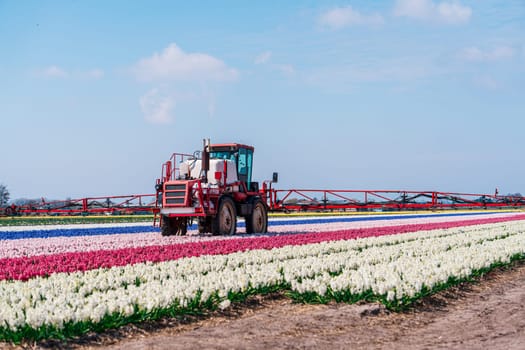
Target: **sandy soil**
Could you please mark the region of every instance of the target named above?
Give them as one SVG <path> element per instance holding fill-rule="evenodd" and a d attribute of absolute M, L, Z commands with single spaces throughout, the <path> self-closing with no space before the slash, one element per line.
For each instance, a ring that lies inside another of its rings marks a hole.
<path fill-rule="evenodd" d="M 525 262 L 507 269 L 494 271 L 480 279 L 477 283 L 464 284 L 424 299 L 408 311 L 399 313 L 390 312 L 379 304 L 354 304 L 306 305 L 294 303 L 282 295 L 275 295 L 253 298 L 242 305 L 236 305 L 223 312 L 216 312 L 210 315 L 177 319 L 166 319 L 137 326 L 129 326 L 99 334 L 89 334 L 81 338 L 66 342 L 49 341 L 36 344 L 22 344 L 26 348 L 102 348 L 131 350 L 138 349 L 266 349 L 270 348 L 291 349 L 315 349 L 319 348 L 344 349 L 354 348 L 367 349 L 525 349 Z M 0 349 L 14 348 L 10 344 L 0 343 Z"/>

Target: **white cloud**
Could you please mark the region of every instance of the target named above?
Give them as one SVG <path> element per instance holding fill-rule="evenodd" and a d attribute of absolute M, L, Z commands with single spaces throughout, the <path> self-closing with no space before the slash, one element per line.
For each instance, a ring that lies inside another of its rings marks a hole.
<path fill-rule="evenodd" d="M 236 70 L 228 66 L 222 61 L 210 55 L 202 53 L 186 53 L 173 42 L 161 52 L 140 60 L 132 68 L 132 72 L 138 80 L 148 82 L 161 83 L 162 88 L 157 87 L 152 89 L 139 99 L 139 103 L 146 121 L 156 124 L 166 124 L 174 121 L 174 111 L 176 104 L 185 101 L 191 104 L 203 105 L 207 103 L 209 116 L 213 116 L 216 112 L 215 91 L 220 85 L 219 83 L 237 80 L 239 74 Z M 177 96 L 164 92 L 174 88 L 175 83 L 177 87 Z M 184 91 L 185 97 L 180 95 L 180 91 Z"/>
<path fill-rule="evenodd" d="M 449 23 L 463 23 L 468 22 L 472 14 L 472 11 L 470 7 L 461 5 L 458 3 L 452 3 L 442 2 L 437 5 L 437 11 L 439 19 Z"/>
<path fill-rule="evenodd" d="M 97 68 L 84 72 L 83 75 L 84 75 L 88 78 L 93 79 L 100 79 L 104 77 L 104 71 L 99 69 L 95 69 Z"/>
<path fill-rule="evenodd" d="M 350 6 L 344 7 L 337 7 L 321 14 L 318 20 L 319 24 L 325 27 L 336 30 L 355 25 L 362 25 L 377 26 L 383 24 L 384 20 L 382 16 L 378 14 L 365 15 L 354 9 Z"/>
<path fill-rule="evenodd" d="M 58 79 L 94 79 L 98 80 L 104 77 L 104 71 L 100 69 L 96 68 L 90 70 L 84 71 L 70 71 L 55 65 L 53 65 L 37 71 L 36 76 L 45 78 Z"/>
<path fill-rule="evenodd" d="M 139 99 L 141 110 L 144 115 L 145 120 L 154 124 L 169 124 L 174 120 L 173 111 L 176 104 L 174 96 L 169 96 L 162 93 L 155 87 Z"/>
<path fill-rule="evenodd" d="M 295 69 L 292 65 L 288 64 L 275 64 L 271 66 L 273 67 L 272 68 L 284 74 L 290 75 L 295 73 Z"/>
<path fill-rule="evenodd" d="M 469 21 L 472 14 L 472 10 L 470 7 L 462 5 L 458 1 L 448 2 L 443 1 L 436 3 L 431 0 L 397 0 L 394 9 L 394 16 L 413 18 L 419 20 L 437 22 L 454 24 L 465 23 Z"/>
<path fill-rule="evenodd" d="M 291 75 L 295 73 L 295 69 L 293 65 L 280 63 L 269 63 L 272 55 L 272 51 L 265 51 L 256 57 L 253 64 L 260 65 L 264 65 L 273 71 L 277 71 L 283 74 L 287 75 Z"/>
<path fill-rule="evenodd" d="M 69 74 L 63 69 L 57 66 L 53 65 L 46 68 L 41 71 L 39 75 L 40 75 L 46 78 L 67 78 Z"/>
<path fill-rule="evenodd" d="M 155 53 L 150 57 L 142 59 L 134 66 L 133 71 L 137 79 L 145 81 L 226 81 L 231 81 L 237 79 L 239 73 L 234 69 L 229 67 L 222 61 L 212 56 L 201 53 L 187 53 L 182 51 L 174 42 L 164 49 L 162 53 Z"/>
<path fill-rule="evenodd" d="M 254 64 L 264 64 L 268 62 L 270 60 L 272 53 L 271 51 L 265 51 L 256 57 L 254 61 Z"/>
<path fill-rule="evenodd" d="M 507 46 L 499 46 L 489 50 L 483 50 L 476 47 L 471 47 L 465 48 L 459 53 L 459 57 L 465 61 L 474 62 L 488 62 L 499 61 L 509 59 L 514 57 L 515 53 L 514 48 Z"/>
<path fill-rule="evenodd" d="M 498 81 L 492 77 L 487 75 L 483 75 L 485 76 L 479 76 L 474 78 L 474 83 L 478 86 L 485 89 L 492 90 L 497 90 L 502 88 L 502 84 Z"/>
<path fill-rule="evenodd" d="M 364 64 L 347 64 L 336 66 L 332 66 L 317 68 L 308 72 L 302 76 L 307 84 L 320 87 L 328 90 L 342 92 L 349 92 L 360 88 L 366 84 L 388 86 L 395 88 L 403 87 L 409 84 L 415 83 L 443 73 L 440 68 L 435 66 L 433 61 L 426 57 L 403 57 L 399 58 L 386 60 L 372 60 Z"/>

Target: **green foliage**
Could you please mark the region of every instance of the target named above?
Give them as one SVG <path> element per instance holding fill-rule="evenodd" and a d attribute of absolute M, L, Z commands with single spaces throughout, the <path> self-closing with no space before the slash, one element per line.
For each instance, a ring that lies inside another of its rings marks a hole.
<path fill-rule="evenodd" d="M 0 184 L 0 207 L 8 206 L 7 205 L 8 203 L 10 198 L 10 194 L 6 186 L 2 184 Z"/>

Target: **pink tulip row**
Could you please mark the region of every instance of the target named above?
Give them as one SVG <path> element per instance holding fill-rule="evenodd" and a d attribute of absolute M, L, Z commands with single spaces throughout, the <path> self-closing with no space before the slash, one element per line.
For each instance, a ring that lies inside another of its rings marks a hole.
<path fill-rule="evenodd" d="M 488 218 L 424 224 L 417 224 L 341 230 L 329 232 L 308 233 L 291 235 L 261 236 L 248 239 L 241 238 L 221 239 L 185 243 L 181 244 L 157 245 L 82 252 L 70 252 L 47 255 L 27 257 L 7 258 L 0 259 L 0 280 L 10 279 L 25 280 L 38 276 L 44 276 L 60 272 L 68 272 L 83 271 L 100 268 L 107 268 L 150 261 L 157 262 L 195 256 L 225 254 L 256 249 L 269 249 L 281 247 L 288 245 L 298 245 L 316 243 L 327 241 L 351 239 L 437 229 L 443 229 L 471 225 L 494 223 L 517 220 L 525 220 L 525 214 L 504 217 Z"/>
<path fill-rule="evenodd" d="M 6 258 L 27 257 L 65 253 L 94 251 L 101 250 L 109 250 L 160 245 L 169 245 L 212 240 L 235 239 L 243 238 L 252 239 L 262 235 L 239 235 L 227 237 L 221 236 L 199 235 L 196 230 L 190 230 L 187 236 L 179 236 L 163 237 L 158 233 L 149 232 L 145 230 L 145 232 L 137 233 L 94 235 L 81 235 L 40 238 L 30 238 L 11 240 L 0 240 L 0 259 Z M 341 230 L 414 224 L 462 221 L 466 220 L 465 216 L 459 216 L 441 217 L 433 217 L 400 219 L 374 220 L 374 216 L 367 220 L 344 222 L 332 222 L 327 224 L 311 223 L 279 225 L 271 225 L 270 232 L 264 236 L 270 236 L 286 234 L 302 234 L 308 232 L 318 232 L 337 231 Z M 503 217 L 516 214 L 503 213 L 493 214 L 476 215 L 476 219 Z M 245 229 L 239 228 L 238 233 L 244 233 Z M 75 232 L 75 227 L 68 227 L 70 231 Z M 85 228 L 86 224 L 80 227 Z"/>

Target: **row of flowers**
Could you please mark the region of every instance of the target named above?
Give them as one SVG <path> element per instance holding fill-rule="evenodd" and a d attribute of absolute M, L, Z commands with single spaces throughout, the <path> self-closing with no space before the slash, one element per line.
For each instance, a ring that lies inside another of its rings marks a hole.
<path fill-rule="evenodd" d="M 411 215 L 400 220 L 398 215 L 394 217 L 388 217 L 382 216 L 383 220 L 375 220 L 375 217 L 365 216 L 350 222 L 329 220 L 334 218 L 323 218 L 331 221 L 320 223 L 313 223 L 309 220 L 305 220 L 295 223 L 288 220 L 272 219 L 270 223 L 270 233 L 255 235 L 240 235 L 225 237 L 212 236 L 208 234 L 200 234 L 195 230 L 189 231 L 187 236 L 176 236 L 164 237 L 154 228 L 150 225 L 137 227 L 133 224 L 122 224 L 117 234 L 105 229 L 115 229 L 115 226 L 99 225 L 67 225 L 48 228 L 56 232 L 60 232 L 61 236 L 54 236 L 47 238 L 0 239 L 0 259 L 8 258 L 29 257 L 66 253 L 106 250 L 163 245 L 169 245 L 214 240 L 244 238 L 254 238 L 260 236 L 270 236 L 286 234 L 299 234 L 310 232 L 335 231 L 353 229 L 443 222 L 445 218 L 447 222 L 464 221 L 468 217 L 460 216 L 441 216 L 423 217 Z M 491 214 L 476 215 L 475 219 L 481 219 L 501 217 L 512 217 L 516 215 L 499 213 Z M 98 234 L 91 234 L 94 228 Z M 239 234 L 245 231 L 239 228 Z"/>
<path fill-rule="evenodd" d="M 81 236 L 92 236 L 112 234 L 121 234 L 145 232 L 157 232 L 158 228 L 153 227 L 151 224 L 146 226 L 144 225 L 123 226 L 119 225 L 115 226 L 107 227 L 95 225 L 89 225 L 90 227 L 75 227 L 74 229 L 64 228 L 47 228 L 24 230 L 15 229 L 15 227 L 2 230 L 0 230 L 0 240 L 12 240 L 36 238 L 68 237 Z"/>
<path fill-rule="evenodd" d="M 392 235 L 370 235 L 366 238 L 350 239 L 342 231 L 327 239 L 314 240 L 315 235 L 305 235 L 301 242 L 266 245 L 262 243 L 283 238 L 276 237 L 261 239 L 260 246 L 236 247 L 231 251 L 219 252 L 215 255 L 204 255 L 165 261 L 137 263 L 79 272 L 52 274 L 48 277 L 35 277 L 26 281 L 16 280 L 0 280 L 0 326 L 0 337 L 11 339 L 31 335 L 47 336 L 62 332 L 69 334 L 81 324 L 88 328 L 104 322 L 130 320 L 136 315 L 154 318 L 168 310 L 175 312 L 206 307 L 227 307 L 230 302 L 255 291 L 274 290 L 286 290 L 300 297 L 315 295 L 319 298 L 333 298 L 337 300 L 354 300 L 371 295 L 391 306 L 401 305 L 412 300 L 425 290 L 430 290 L 451 280 L 466 278 L 476 271 L 488 268 L 498 263 L 508 263 L 512 258 L 525 254 L 525 221 L 504 221 L 466 226 L 435 227 L 427 231 L 404 229 L 411 232 Z M 258 240 L 239 240 L 240 244 Z"/>
<path fill-rule="evenodd" d="M 503 217 L 425 224 L 419 224 L 396 226 L 387 226 L 375 228 L 352 229 L 328 232 L 309 233 L 268 237 L 264 236 L 247 239 L 242 238 L 201 241 L 179 244 L 145 246 L 97 251 L 68 252 L 49 255 L 9 258 L 0 259 L 0 266 L 4 267 L 0 272 L 0 280 L 10 279 L 23 280 L 38 276 L 48 276 L 54 273 L 82 271 L 141 263 L 146 261 L 157 262 L 204 255 L 211 255 L 228 254 L 239 251 L 277 248 L 289 245 L 300 245 L 328 241 L 352 239 L 366 237 L 387 235 L 425 230 L 441 229 L 461 226 L 503 222 L 520 218 L 525 219 L 525 214 L 508 217 Z"/>
<path fill-rule="evenodd" d="M 153 219 L 153 215 L 114 215 L 106 216 L 108 215 L 71 216 L 20 216 L 0 218 L 0 227 L 11 226 L 15 227 L 26 226 L 34 226 L 57 225 L 86 224 L 86 223 L 101 224 L 116 223 L 125 224 L 133 222 L 135 223 L 146 222 L 151 222 Z"/>
<path fill-rule="evenodd" d="M 386 221 L 391 225 L 416 220 L 423 220 L 427 222 L 435 222 L 465 220 L 469 217 L 478 217 L 476 218 L 511 216 L 516 214 L 512 212 L 501 212 L 497 213 L 491 212 L 468 212 L 466 213 L 426 214 L 396 215 L 375 215 L 316 217 L 289 219 L 291 218 L 272 218 L 269 224 L 273 231 L 282 232 L 297 226 L 311 226 L 315 229 L 320 225 L 325 225 L 347 227 L 359 227 L 384 226 Z M 146 232 L 158 232 L 158 228 L 154 227 L 149 223 L 92 224 L 54 225 L 22 226 L 0 226 L 0 240 L 62 237 L 89 236 Z M 241 232 L 245 225 L 242 220 L 236 223 Z M 190 230 L 196 231 L 198 227 L 194 224 L 189 227 Z"/>

